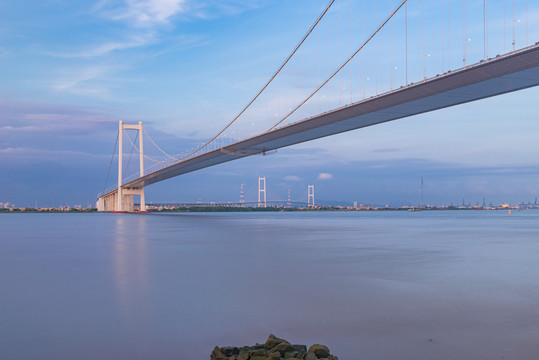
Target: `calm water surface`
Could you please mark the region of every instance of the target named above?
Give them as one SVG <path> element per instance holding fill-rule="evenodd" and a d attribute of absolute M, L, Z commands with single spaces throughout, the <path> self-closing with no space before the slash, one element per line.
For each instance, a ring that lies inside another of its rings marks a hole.
<path fill-rule="evenodd" d="M 341 360 L 416 359 L 539 359 L 539 212 L 465 211 L 432 212 L 381 212 L 127 215 L 117 214 L 0 214 L 0 360 L 49 359 L 208 359 L 214 345 L 245 345 L 264 341 L 270 332 L 297 343 L 310 344 L 317 342 L 326 344 Z"/>

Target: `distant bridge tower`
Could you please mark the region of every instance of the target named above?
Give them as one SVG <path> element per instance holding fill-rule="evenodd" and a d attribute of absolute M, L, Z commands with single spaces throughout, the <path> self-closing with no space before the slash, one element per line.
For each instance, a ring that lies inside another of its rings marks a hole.
<path fill-rule="evenodd" d="M 424 181 L 422 176 L 421 179 L 421 199 L 420 208 L 423 208 L 424 206 Z"/>
<path fill-rule="evenodd" d="M 122 121 L 119 121 L 118 144 L 118 184 L 117 191 L 107 196 L 98 198 L 97 207 L 98 211 L 116 211 L 120 212 L 127 211 L 134 211 L 134 195 L 140 195 L 140 211 L 146 211 L 144 188 L 143 187 L 133 188 L 125 188 L 123 185 L 123 136 L 124 130 L 137 130 L 139 134 L 139 150 L 140 172 L 140 177 L 144 177 L 144 169 L 143 136 L 143 126 L 141 121 L 136 125 L 130 125 L 126 124 Z"/>
<path fill-rule="evenodd" d="M 291 202 L 291 189 L 288 189 L 288 195 L 287 206 L 290 207 L 291 207 L 292 203 Z"/>
<path fill-rule="evenodd" d="M 239 204 L 240 202 L 240 207 L 244 207 L 245 200 L 244 195 L 244 184 L 242 181 L 240 191 L 240 197 Z"/>
<path fill-rule="evenodd" d="M 266 178 L 264 177 L 259 177 L 258 197 L 258 207 L 265 207 L 267 206 L 266 201 Z"/>
<path fill-rule="evenodd" d="M 314 207 L 315 203 L 314 196 L 314 185 L 308 185 L 308 207 Z"/>

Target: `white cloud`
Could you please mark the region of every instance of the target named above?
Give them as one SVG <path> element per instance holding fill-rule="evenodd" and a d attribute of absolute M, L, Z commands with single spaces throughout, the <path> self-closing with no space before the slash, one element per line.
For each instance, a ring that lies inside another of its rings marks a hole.
<path fill-rule="evenodd" d="M 133 26 L 144 27 L 151 27 L 157 25 L 169 23 L 172 17 L 178 14 L 185 13 L 187 10 L 186 0 L 126 0 L 124 5 L 111 9 L 105 10 L 103 14 L 113 20 L 124 20 L 130 22 Z M 107 7 L 105 3 L 101 2 L 99 8 L 103 8 Z"/>
<path fill-rule="evenodd" d="M 102 0 L 94 7 L 94 11 L 109 19 L 116 21 L 125 21 L 132 26 L 145 28 L 158 26 L 169 25 L 175 17 L 182 16 L 185 18 L 193 18 L 204 19 L 234 15 L 262 6 L 267 0 L 124 0 L 120 1 L 106 0 Z"/>
<path fill-rule="evenodd" d="M 206 42 L 206 37 L 198 34 L 182 34 L 175 31 L 174 22 L 196 18 L 200 19 L 235 14 L 260 6 L 260 0 L 220 0 L 98 0 L 92 9 L 92 13 L 116 24 L 106 36 L 105 40 L 102 38 L 82 42 L 75 47 L 47 50 L 44 54 L 62 58 L 87 60 L 102 57 L 102 63 L 89 66 L 87 62 L 81 64 L 78 68 L 74 66 L 70 69 L 63 68 L 58 76 L 48 85 L 55 91 L 110 100 L 118 83 L 124 83 L 126 79 L 112 78 L 117 73 L 137 66 L 141 60 L 162 55 L 167 53 L 197 46 Z M 0 58 L 7 52 L 0 47 Z M 121 55 L 128 52 L 128 58 Z"/>
<path fill-rule="evenodd" d="M 81 160 L 81 161 L 93 159 L 100 159 L 104 156 L 85 152 L 66 150 L 50 150 L 25 147 L 9 147 L 0 149 L 0 154 L 3 160 L 15 159 L 20 160 L 45 161 L 49 162 L 54 161 L 61 161 L 75 159 Z"/>
<path fill-rule="evenodd" d="M 1 47 L 0 48 L 0 58 L 6 56 L 8 52 L 5 48 Z"/>
<path fill-rule="evenodd" d="M 329 180 L 333 178 L 333 175 L 329 173 L 320 173 L 318 176 L 318 180 Z"/>
<path fill-rule="evenodd" d="M 38 132 L 42 130 L 38 127 L 34 126 L 15 126 L 7 125 L 5 126 L 0 126 L 0 134 L 11 132 L 9 133 L 18 132 Z"/>
<path fill-rule="evenodd" d="M 64 105 L 43 104 L 33 103 L 9 102 L 0 100 L 0 135 L 6 135 L 0 138 L 0 147 L 3 141 L 8 141 L 11 136 L 19 136 L 18 140 L 25 139 L 36 139 L 32 136 L 39 136 L 45 133 L 49 135 L 54 134 L 86 135 L 90 133 L 94 134 L 105 129 L 111 129 L 111 124 L 115 124 L 119 119 L 104 112 L 99 108 Z M 34 144 L 34 140 L 30 140 L 30 144 Z"/>
<path fill-rule="evenodd" d="M 139 81 L 136 79 L 124 79 L 114 76 L 115 73 L 129 69 L 130 64 L 117 65 L 99 65 L 85 66 L 80 67 L 75 66 L 67 69 L 63 69 L 56 79 L 51 82 L 50 87 L 54 90 L 60 92 L 66 92 L 78 95 L 111 99 L 110 90 L 118 83 L 124 83 L 128 81 Z"/>
<path fill-rule="evenodd" d="M 301 178 L 297 176 L 293 175 L 289 175 L 284 177 L 284 179 L 287 181 L 291 181 L 296 182 L 301 181 Z"/>
<path fill-rule="evenodd" d="M 53 53 L 49 52 L 46 54 L 58 57 L 67 58 L 86 58 L 104 56 L 116 51 L 125 50 L 150 45 L 158 41 L 153 32 L 148 32 L 146 33 L 132 36 L 125 40 L 111 41 L 95 45 L 83 50 L 70 53 L 54 52 Z"/>
<path fill-rule="evenodd" d="M 266 0 L 209 0 L 199 1 L 189 0 L 189 10 L 192 14 L 194 16 L 201 18 L 211 18 L 222 15 L 236 15 L 246 11 L 258 8 L 265 5 Z"/>
<path fill-rule="evenodd" d="M 52 86 L 54 90 L 60 91 L 73 89 L 80 85 L 80 84 L 96 78 L 101 77 L 109 71 L 106 67 L 96 66 L 87 67 L 86 68 L 71 72 L 67 75 L 57 80 Z"/>

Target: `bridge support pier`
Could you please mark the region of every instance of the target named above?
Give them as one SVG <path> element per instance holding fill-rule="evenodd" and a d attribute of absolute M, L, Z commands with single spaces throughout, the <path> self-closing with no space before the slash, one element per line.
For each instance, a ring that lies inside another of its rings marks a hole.
<path fill-rule="evenodd" d="M 146 211 L 144 188 L 123 188 L 121 193 L 122 198 L 121 200 L 122 208 L 119 208 L 118 204 L 120 203 L 118 196 L 119 192 L 116 191 L 108 194 L 108 195 L 98 198 L 96 205 L 98 212 L 117 212 L 121 211 L 132 212 L 137 210 L 140 211 Z M 135 202 L 134 196 L 136 195 L 140 196 L 140 205 L 138 209 L 135 208 Z"/>
<path fill-rule="evenodd" d="M 117 211 L 118 198 L 118 194 L 117 192 L 113 192 L 98 198 L 96 205 L 97 211 L 101 212 L 112 211 Z"/>
<path fill-rule="evenodd" d="M 134 200 L 134 195 L 139 195 L 140 197 L 140 206 L 138 210 L 141 211 L 146 211 L 146 208 L 144 194 L 144 188 L 135 188 L 131 189 L 123 189 L 123 201 L 124 211 L 126 211 L 130 212 L 135 211 Z"/>

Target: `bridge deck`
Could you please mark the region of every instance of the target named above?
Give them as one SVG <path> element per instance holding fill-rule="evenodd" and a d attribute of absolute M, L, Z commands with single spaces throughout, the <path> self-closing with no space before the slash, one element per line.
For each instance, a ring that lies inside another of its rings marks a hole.
<path fill-rule="evenodd" d="M 134 188 L 143 187 L 176 176 L 243 157 L 248 153 L 256 154 L 343 132 L 415 115 L 539 85 L 539 46 L 535 45 L 526 49 L 476 64 L 460 70 L 451 72 L 374 97 L 274 130 L 227 146 L 223 149 L 214 150 L 154 172 L 124 184 L 125 188 Z"/>

